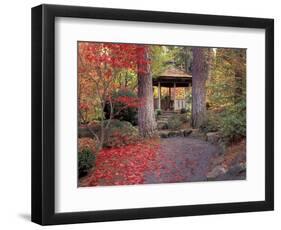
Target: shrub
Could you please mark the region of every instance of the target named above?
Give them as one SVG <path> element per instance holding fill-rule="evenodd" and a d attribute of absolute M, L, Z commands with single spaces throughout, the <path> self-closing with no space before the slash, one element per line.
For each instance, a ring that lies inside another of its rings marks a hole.
<path fill-rule="evenodd" d="M 130 123 L 126 121 L 114 120 L 112 120 L 110 126 L 109 124 L 109 129 L 107 132 L 106 138 L 104 143 L 104 147 L 120 147 L 125 145 L 132 144 L 136 143 L 139 139 L 138 130 Z"/>
<path fill-rule="evenodd" d="M 210 132 L 214 132 L 219 131 L 224 143 L 228 144 L 232 142 L 238 141 L 246 136 L 246 100 L 242 100 L 236 104 L 227 107 L 222 110 L 218 113 L 213 112 L 209 110 L 207 115 L 208 119 L 200 128 L 204 133 Z"/>
<path fill-rule="evenodd" d="M 217 114 L 211 111 L 208 111 L 207 114 L 207 119 L 204 123 L 204 124 L 200 126 L 200 130 L 204 132 L 205 133 L 212 132 L 216 132 L 220 130 L 221 124 L 221 115 L 219 114 Z"/>
<path fill-rule="evenodd" d="M 185 108 L 181 108 L 180 113 L 183 114 L 187 113 L 187 109 Z"/>
<path fill-rule="evenodd" d="M 88 149 L 94 153 L 95 152 L 96 152 L 97 143 L 96 142 L 93 138 L 85 137 L 81 138 L 79 138 L 78 141 L 78 151 L 80 152 L 85 149 Z"/>
<path fill-rule="evenodd" d="M 168 120 L 168 128 L 172 130 L 175 130 L 180 128 L 183 122 L 181 121 L 180 116 L 176 115 L 171 116 Z"/>
<path fill-rule="evenodd" d="M 178 115 L 179 118 L 182 123 L 186 123 L 189 122 L 190 118 L 188 117 L 186 113 Z"/>
<path fill-rule="evenodd" d="M 90 149 L 83 149 L 83 150 L 78 152 L 78 164 L 79 178 L 86 175 L 89 171 L 94 165 L 95 163 L 95 159 L 96 159 L 94 154 L 93 153 Z"/>
<path fill-rule="evenodd" d="M 223 137 L 225 142 L 228 143 L 235 141 L 237 141 L 245 137 L 246 137 L 246 102 L 245 100 L 241 100 L 240 102 L 232 106 L 225 111 L 222 116 L 221 125 L 221 129 Z"/>
<path fill-rule="evenodd" d="M 113 117 L 121 121 L 127 121 L 131 123 L 133 125 L 137 125 L 137 108 L 131 107 L 129 107 L 124 104 L 120 102 L 115 102 L 113 106 L 114 108 L 113 114 L 117 114 Z M 113 101 L 119 97 L 126 97 L 134 99 L 137 99 L 137 95 L 133 92 L 129 90 L 124 89 L 122 90 L 121 90 L 114 92 L 112 97 Z M 111 104 L 107 103 L 104 110 L 106 119 L 109 119 L 110 115 L 110 105 Z"/>
<path fill-rule="evenodd" d="M 161 109 L 157 109 L 156 112 L 156 116 L 158 116 L 162 114 L 162 113 Z"/>

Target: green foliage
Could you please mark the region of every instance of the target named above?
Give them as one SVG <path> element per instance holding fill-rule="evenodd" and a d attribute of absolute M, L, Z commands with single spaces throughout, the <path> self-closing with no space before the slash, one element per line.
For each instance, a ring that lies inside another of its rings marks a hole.
<path fill-rule="evenodd" d="M 188 47 L 180 46 L 167 46 L 167 48 L 169 53 L 172 57 L 171 61 L 173 61 L 175 66 L 178 68 L 180 68 L 184 69 L 188 72 L 191 72 L 193 55 L 192 54 L 192 48 Z"/>
<path fill-rule="evenodd" d="M 205 132 L 213 132 L 218 131 L 222 138 L 223 142 L 227 145 L 240 139 L 246 137 L 246 53 L 245 49 L 239 49 L 217 48 L 215 53 L 213 62 L 211 66 L 211 72 L 206 87 L 207 89 L 208 119 L 204 125 L 200 128 Z"/>
<path fill-rule="evenodd" d="M 161 109 L 157 109 L 156 112 L 156 116 L 158 116 L 162 114 L 162 113 Z"/>
<path fill-rule="evenodd" d="M 86 175 L 93 166 L 94 166 L 96 158 L 94 154 L 93 154 L 91 150 L 87 149 L 83 149 L 82 151 L 78 152 L 78 164 L 79 178 Z"/>
<path fill-rule="evenodd" d="M 214 132 L 219 131 L 221 126 L 221 118 L 220 114 L 210 111 L 208 111 L 207 114 L 207 119 L 205 123 L 201 126 L 200 127 L 201 131 L 205 132 L 203 133 Z"/>
<path fill-rule="evenodd" d="M 209 102 L 211 109 L 217 109 L 226 108 L 236 103 L 245 97 L 246 91 L 246 53 L 244 49 L 234 49 L 218 48 L 211 68 L 211 73 L 207 82 L 207 101 Z M 237 77 L 238 73 L 242 76 Z"/>
<path fill-rule="evenodd" d="M 171 116 L 168 120 L 168 128 L 172 130 L 176 130 L 180 128 L 183 122 L 182 123 L 181 117 L 177 115 L 175 115 Z"/>
<path fill-rule="evenodd" d="M 104 147 L 120 147 L 122 146 L 136 143 L 139 139 L 138 131 L 137 128 L 133 127 L 131 123 L 126 121 L 114 120 L 112 120 L 109 126 L 109 128 L 107 132 L 107 135 L 104 142 Z"/>
<path fill-rule="evenodd" d="M 185 101 L 186 99 L 186 108 L 188 115 L 191 115 L 192 109 L 192 90 L 188 90 L 186 94 Z"/>
<path fill-rule="evenodd" d="M 180 120 L 182 123 L 186 123 L 190 121 L 190 116 L 186 113 L 182 114 L 179 114 L 178 116 Z"/>
<path fill-rule="evenodd" d="M 226 143 L 230 143 L 234 141 L 236 141 L 242 138 L 246 137 L 246 102 L 245 100 L 241 100 L 241 101 L 233 106 L 229 107 L 222 115 L 221 124 L 221 129 L 223 137 Z"/>
<path fill-rule="evenodd" d="M 118 75 L 119 76 L 115 79 L 116 87 L 121 88 L 126 88 L 132 90 L 136 88 L 137 84 L 137 75 L 136 71 L 128 69 L 121 69 L 123 70 L 119 70 Z"/>
<path fill-rule="evenodd" d="M 92 121 L 97 120 L 101 120 L 102 118 L 103 112 L 102 114 L 102 109 L 98 106 L 93 106 L 92 110 L 91 108 L 92 112 L 92 113 L 89 114 L 89 118 L 91 118 L 88 120 Z"/>
<path fill-rule="evenodd" d="M 151 66 L 152 76 L 155 77 L 159 76 L 168 66 L 168 64 L 167 63 L 172 60 L 173 56 L 169 53 L 166 46 L 155 45 L 151 45 L 150 47 L 150 51 L 151 61 L 152 61 Z"/>
<path fill-rule="evenodd" d="M 246 137 L 246 100 L 241 100 L 241 101 L 233 105 L 226 108 L 220 113 L 215 113 L 208 110 L 208 120 L 200 128 L 204 133 L 213 132 L 219 132 L 225 144 L 229 144 L 233 142 L 237 141 L 245 137 Z"/>
<path fill-rule="evenodd" d="M 181 114 L 183 114 L 187 113 L 187 109 L 186 108 L 182 108 L 180 111 Z"/>

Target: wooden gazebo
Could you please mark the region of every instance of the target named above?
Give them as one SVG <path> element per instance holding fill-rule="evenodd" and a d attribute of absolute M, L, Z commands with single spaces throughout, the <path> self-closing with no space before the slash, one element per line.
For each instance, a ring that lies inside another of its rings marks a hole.
<path fill-rule="evenodd" d="M 167 110 L 175 110 L 173 111 L 180 110 L 181 108 L 185 108 L 185 100 L 182 99 L 177 101 L 175 92 L 177 87 L 182 87 L 186 88 L 191 86 L 192 84 L 192 75 L 184 71 L 173 66 L 169 66 L 162 74 L 160 74 L 157 78 L 153 79 L 153 85 L 154 87 L 158 87 L 158 96 L 159 97 L 154 100 L 154 108 L 156 109 Z M 165 87 L 169 88 L 169 95 L 165 100 L 161 102 L 161 87 Z M 171 93 L 171 88 L 174 88 L 173 92 L 174 92 L 172 96 Z"/>

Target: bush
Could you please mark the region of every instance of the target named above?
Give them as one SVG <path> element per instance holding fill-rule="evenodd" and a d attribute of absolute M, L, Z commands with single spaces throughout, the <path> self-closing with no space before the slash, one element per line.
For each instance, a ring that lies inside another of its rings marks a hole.
<path fill-rule="evenodd" d="M 125 145 L 132 144 L 136 143 L 139 139 L 138 131 L 137 128 L 133 127 L 132 124 L 126 121 L 114 120 L 112 120 L 110 126 L 109 124 L 109 129 L 107 132 L 106 138 L 104 143 L 104 147 L 120 147 Z"/>
<path fill-rule="evenodd" d="M 208 111 L 207 114 L 207 119 L 204 123 L 204 124 L 200 126 L 200 130 L 204 132 L 205 133 L 212 132 L 216 132 L 220 130 L 221 124 L 221 115 L 219 114 L 217 114 L 211 111 Z"/>
<path fill-rule="evenodd" d="M 180 113 L 183 114 L 184 114 L 188 112 L 186 108 L 181 108 Z"/>
<path fill-rule="evenodd" d="M 171 116 L 168 120 L 168 128 L 172 130 L 175 130 L 180 128 L 183 122 L 181 121 L 180 116 L 176 115 Z"/>
<path fill-rule="evenodd" d="M 185 113 L 183 114 L 178 115 L 179 118 L 182 123 L 186 123 L 190 121 L 189 115 L 188 117 L 186 113 Z"/>
<path fill-rule="evenodd" d="M 88 149 L 94 153 L 96 152 L 97 143 L 96 142 L 93 138 L 85 137 L 81 138 L 79 138 L 78 141 L 78 151 L 80 152 L 85 149 Z"/>
<path fill-rule="evenodd" d="M 115 102 L 113 106 L 114 108 L 114 112 L 112 113 L 117 115 L 114 116 L 114 118 L 119 120 L 122 121 L 127 121 L 131 123 L 133 125 L 137 125 L 137 108 L 133 108 L 129 107 L 123 109 L 121 108 L 126 107 L 126 105 L 120 102 Z M 124 96 L 132 98 L 137 98 L 137 96 L 134 92 L 127 90 L 120 90 L 115 92 L 114 91 L 112 98 L 114 99 L 113 100 L 119 97 L 124 97 Z M 109 119 L 110 115 L 110 105 L 111 104 L 107 103 L 104 110 L 106 119 Z M 119 111 L 118 114 L 115 114 Z"/>
<path fill-rule="evenodd" d="M 158 116 L 162 114 L 162 113 L 161 109 L 157 109 L 156 112 L 156 116 Z"/>
<path fill-rule="evenodd" d="M 219 132 L 221 136 L 224 143 L 228 145 L 229 143 L 238 141 L 245 137 L 246 137 L 246 100 L 242 100 L 236 104 L 229 106 L 223 110 L 218 113 L 213 112 L 209 110 L 207 115 L 208 119 L 200 128 L 204 133 L 211 132 Z"/>
<path fill-rule="evenodd" d="M 245 100 L 241 100 L 240 102 L 232 106 L 223 113 L 221 123 L 221 129 L 224 140 L 227 143 L 237 141 L 245 137 L 246 137 L 246 102 Z"/>
<path fill-rule="evenodd" d="M 78 155 L 78 164 L 79 178 L 86 175 L 93 166 L 94 166 L 95 162 L 96 159 L 94 154 L 93 153 L 90 149 L 84 149 L 80 152 L 79 150 Z"/>

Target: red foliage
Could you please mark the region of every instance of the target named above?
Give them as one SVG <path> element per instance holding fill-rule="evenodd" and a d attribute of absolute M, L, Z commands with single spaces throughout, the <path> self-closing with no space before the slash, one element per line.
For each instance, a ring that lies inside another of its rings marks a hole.
<path fill-rule="evenodd" d="M 143 54 L 147 51 L 147 47 L 143 45 L 131 44 L 104 43 L 96 43 L 80 42 L 79 45 L 79 54 L 81 58 L 91 64 L 91 66 L 94 70 L 95 65 L 98 69 L 102 66 L 106 66 L 112 69 L 128 69 L 142 71 L 141 69 L 136 69 L 138 68 L 137 63 L 144 65 L 147 64 L 148 61 Z M 109 69 L 104 75 L 105 78 L 112 76 L 112 70 Z M 79 72 L 81 73 L 87 70 L 80 65 Z"/>
<path fill-rule="evenodd" d="M 80 103 L 80 108 L 79 106 L 80 110 L 84 111 L 88 111 L 89 110 L 89 106 L 85 103 Z"/>
<path fill-rule="evenodd" d="M 116 84 L 116 78 L 118 80 L 120 71 L 127 70 L 142 73 L 148 70 L 147 65 L 150 61 L 147 56 L 149 47 L 144 45 L 128 44 L 102 43 L 92 42 L 78 42 L 78 65 L 79 87 L 79 103 L 87 103 L 89 106 L 89 112 L 93 111 L 93 108 L 98 106 L 101 108 L 102 106 L 100 102 L 111 99 L 113 93 L 120 84 Z M 140 103 L 136 99 L 132 101 L 127 98 L 119 98 L 123 103 L 129 107 L 139 107 Z M 82 112 L 85 112 L 83 105 L 79 107 Z"/>
<path fill-rule="evenodd" d="M 138 98 L 136 98 L 128 96 L 120 96 L 118 97 L 113 99 L 113 102 L 121 103 L 127 106 L 125 107 L 127 108 L 137 108 L 141 106 L 141 100 Z"/>
<path fill-rule="evenodd" d="M 159 147 L 159 141 L 155 140 L 148 140 L 143 142 L 118 148 L 113 148 L 105 149 L 101 150 L 97 156 L 96 165 L 94 171 L 86 178 L 80 183 L 80 186 L 112 185 L 125 185 L 140 184 L 144 183 L 144 172 L 149 169 L 151 162 L 155 161 Z"/>

